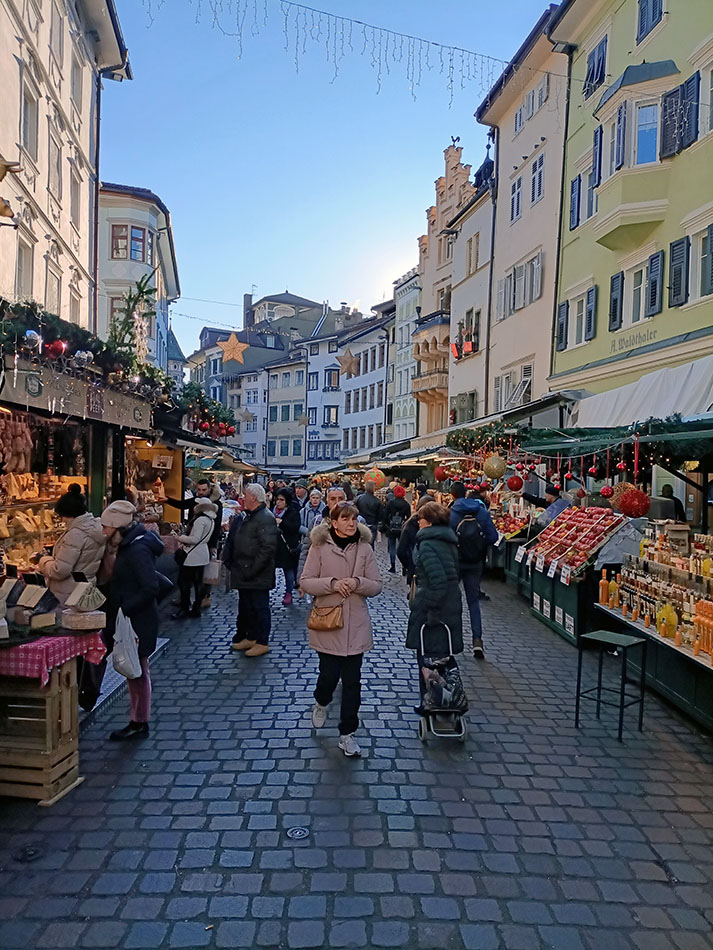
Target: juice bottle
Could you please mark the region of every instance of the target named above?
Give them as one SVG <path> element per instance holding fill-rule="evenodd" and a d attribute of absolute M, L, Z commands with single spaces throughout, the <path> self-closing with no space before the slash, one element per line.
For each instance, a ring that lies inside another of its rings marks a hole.
<path fill-rule="evenodd" d="M 609 596 L 609 584 L 607 580 L 606 569 L 603 569 L 601 579 L 599 583 L 599 604 L 605 606 L 608 604 Z"/>

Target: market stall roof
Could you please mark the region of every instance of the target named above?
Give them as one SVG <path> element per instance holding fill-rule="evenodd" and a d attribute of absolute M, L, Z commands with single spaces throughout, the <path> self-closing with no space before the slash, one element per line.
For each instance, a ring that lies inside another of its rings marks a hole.
<path fill-rule="evenodd" d="M 705 416 L 713 411 L 713 356 L 708 356 L 673 368 L 659 369 L 643 376 L 636 382 L 580 400 L 572 415 L 572 424 L 580 428 L 595 428 L 633 425 L 653 417 L 664 419 L 678 413 L 683 419 Z"/>

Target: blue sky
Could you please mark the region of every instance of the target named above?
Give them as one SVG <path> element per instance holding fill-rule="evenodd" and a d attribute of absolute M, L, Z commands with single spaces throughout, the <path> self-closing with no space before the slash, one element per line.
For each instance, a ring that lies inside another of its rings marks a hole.
<path fill-rule="evenodd" d="M 464 161 L 476 167 L 485 155 L 485 131 L 472 119 L 489 72 L 461 85 L 457 58 L 453 104 L 438 66 L 425 72 L 414 102 L 407 78 L 407 60 L 391 63 L 378 95 L 370 45 L 362 56 L 363 39 L 355 28 L 335 82 L 324 41 L 299 44 L 299 72 L 295 71 L 296 30 L 291 19 L 286 50 L 280 0 L 222 0 L 224 28 L 232 30 L 238 6 L 245 12 L 242 57 L 236 40 L 212 27 L 208 0 L 152 0 L 153 23 L 143 0 L 118 0 L 117 6 L 135 77 L 131 83 L 107 83 L 103 102 L 102 179 L 151 188 L 171 209 L 183 297 L 174 306 L 173 326 L 186 353 L 194 349 L 203 323 L 240 325 L 243 293 L 255 290 L 257 297 L 286 290 L 314 299 L 358 304 L 363 311 L 391 294 L 393 280 L 417 263 L 417 238 L 425 230 L 425 210 L 434 200 L 433 182 L 443 171 L 443 150 L 454 136 L 460 136 Z M 530 0 L 469 0 L 324 0 L 314 5 L 328 12 L 507 60 L 517 49 L 547 4 Z M 233 302 L 235 307 L 195 300 Z"/>

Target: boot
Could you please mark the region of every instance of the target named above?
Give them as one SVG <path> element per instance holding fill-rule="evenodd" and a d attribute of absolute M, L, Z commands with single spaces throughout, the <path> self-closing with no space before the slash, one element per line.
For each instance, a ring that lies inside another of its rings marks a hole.
<path fill-rule="evenodd" d="M 170 616 L 170 619 L 175 620 L 183 620 L 189 616 L 189 612 L 187 608 L 182 607 L 177 611 L 173 612 Z"/>
<path fill-rule="evenodd" d="M 148 723 L 140 723 L 132 721 L 122 729 L 114 731 L 110 734 L 109 739 L 116 742 L 129 741 L 139 738 L 146 738 L 149 734 L 149 727 Z"/>
<path fill-rule="evenodd" d="M 201 609 L 200 605 L 194 605 L 190 611 L 188 615 L 191 618 L 200 618 L 201 614 Z"/>

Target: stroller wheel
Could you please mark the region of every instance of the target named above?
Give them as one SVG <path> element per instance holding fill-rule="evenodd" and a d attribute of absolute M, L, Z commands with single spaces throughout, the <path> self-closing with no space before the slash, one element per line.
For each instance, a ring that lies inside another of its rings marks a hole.
<path fill-rule="evenodd" d="M 428 728 L 425 717 L 421 716 L 418 723 L 418 736 L 421 742 L 425 743 L 427 739 Z"/>
<path fill-rule="evenodd" d="M 456 722 L 456 727 L 460 729 L 461 733 L 458 737 L 458 741 L 461 743 L 465 743 L 467 736 L 467 724 L 465 719 L 459 718 Z"/>

